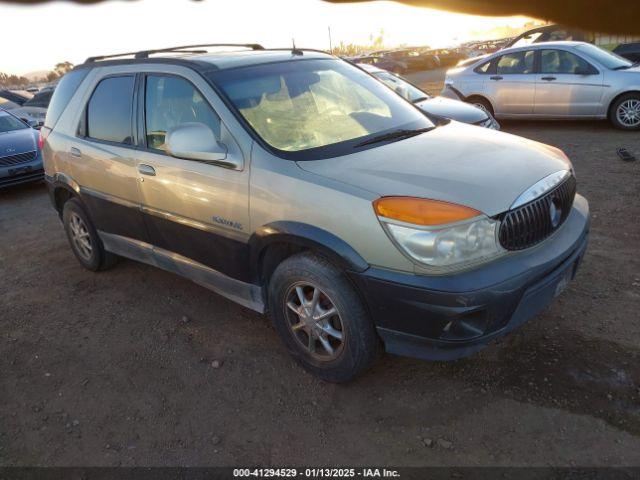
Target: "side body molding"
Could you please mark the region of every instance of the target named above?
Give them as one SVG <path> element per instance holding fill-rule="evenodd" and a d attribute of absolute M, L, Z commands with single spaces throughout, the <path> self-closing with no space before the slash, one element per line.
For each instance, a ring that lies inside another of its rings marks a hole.
<path fill-rule="evenodd" d="M 265 309 L 261 287 L 232 278 L 222 273 L 176 253 L 168 251 L 141 241 L 114 234 L 98 231 L 106 250 L 121 256 L 157 267 L 172 273 L 180 275 L 241 305 L 260 313 L 264 313 Z"/>
<path fill-rule="evenodd" d="M 249 240 L 250 255 L 252 272 L 252 278 L 257 279 L 260 273 L 258 269 L 262 255 L 269 245 L 277 243 L 286 243 L 304 247 L 312 248 L 336 263 L 340 267 L 348 271 L 363 272 L 369 268 L 369 264 L 360 256 L 356 250 L 343 240 L 331 233 L 315 226 L 299 222 L 280 221 L 268 224 L 258 228 Z"/>

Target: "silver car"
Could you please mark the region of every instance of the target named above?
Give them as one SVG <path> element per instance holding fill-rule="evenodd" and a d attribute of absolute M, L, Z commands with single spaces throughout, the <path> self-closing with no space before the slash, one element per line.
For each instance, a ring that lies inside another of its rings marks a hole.
<path fill-rule="evenodd" d="M 435 98 L 400 76 L 378 67 L 366 64 L 357 64 L 357 66 L 369 73 L 382 82 L 401 96 L 415 105 L 427 114 L 437 118 L 445 118 L 493 129 L 499 130 L 500 126 L 490 113 L 485 110 L 458 100 L 439 96 Z"/>
<path fill-rule="evenodd" d="M 466 65 L 449 70 L 446 75 L 443 95 L 464 100 L 486 109 L 499 119 L 609 119 L 614 126 L 627 130 L 640 130 L 640 67 L 621 57 L 588 43 L 563 41 L 544 43 L 505 49 Z"/>
<path fill-rule="evenodd" d="M 589 203 L 577 193 L 572 163 L 560 150 L 512 135 L 455 122 L 434 124 L 420 111 L 363 70 L 329 54 L 306 50 L 267 50 L 255 44 L 242 51 L 197 53 L 209 47 L 200 45 L 125 55 L 92 58 L 65 76 L 54 93 L 41 134 L 48 189 L 80 265 L 95 272 L 112 266 L 121 255 L 186 277 L 250 309 L 269 314 L 288 351 L 308 370 L 329 381 L 345 381 L 372 365 L 382 347 L 391 353 L 435 360 L 449 360 L 467 356 L 529 320 L 553 301 L 573 278 L 588 245 Z"/>

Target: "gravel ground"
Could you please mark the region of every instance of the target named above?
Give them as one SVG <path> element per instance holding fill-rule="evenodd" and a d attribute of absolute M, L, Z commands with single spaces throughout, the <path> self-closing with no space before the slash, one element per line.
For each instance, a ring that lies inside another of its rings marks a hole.
<path fill-rule="evenodd" d="M 0 192 L 0 465 L 283 465 L 388 464 L 409 466 L 432 465 L 640 465 L 640 222 L 640 164 L 619 161 L 614 150 L 623 145 L 640 157 L 640 134 L 615 131 L 605 123 L 505 123 L 503 130 L 561 147 L 574 161 L 580 192 L 589 199 L 593 215 L 591 244 L 577 278 L 550 308 L 508 337 L 471 358 L 451 363 L 429 363 L 387 355 L 365 376 L 347 385 L 326 384 L 311 377 L 290 360 L 268 321 L 184 279 L 132 261 L 122 261 L 115 269 L 97 274 L 83 270 L 73 256 L 42 185 L 25 186 Z"/>

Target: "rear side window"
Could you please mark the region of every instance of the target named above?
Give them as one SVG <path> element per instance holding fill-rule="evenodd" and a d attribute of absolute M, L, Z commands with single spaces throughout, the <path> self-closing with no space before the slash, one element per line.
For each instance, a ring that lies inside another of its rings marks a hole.
<path fill-rule="evenodd" d="M 474 69 L 474 72 L 481 74 L 485 74 L 490 73 L 490 67 L 492 63 L 492 59 L 482 64 Z"/>
<path fill-rule="evenodd" d="M 513 74 L 529 74 L 533 73 L 534 67 L 534 51 L 521 51 L 503 55 L 500 57 L 497 63 L 496 72 L 498 75 Z"/>
<path fill-rule="evenodd" d="M 76 91 L 89 72 L 89 69 L 82 69 L 69 72 L 60 80 L 54 92 L 49 105 L 45 121 L 45 126 L 49 128 L 53 128 L 57 122 Z"/>
<path fill-rule="evenodd" d="M 92 95 L 87 107 L 87 113 L 86 136 L 93 139 L 128 145 L 132 145 L 132 109 L 134 85 L 135 81 L 134 76 L 123 76 L 106 78 L 99 83 Z"/>

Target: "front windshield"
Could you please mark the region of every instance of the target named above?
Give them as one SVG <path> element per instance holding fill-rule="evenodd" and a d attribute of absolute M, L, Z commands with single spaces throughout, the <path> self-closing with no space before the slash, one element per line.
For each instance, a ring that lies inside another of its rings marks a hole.
<path fill-rule="evenodd" d="M 25 124 L 16 118 L 9 114 L 0 112 L 0 133 L 4 133 L 17 130 L 28 128 Z"/>
<path fill-rule="evenodd" d="M 542 32 L 534 32 L 532 33 L 524 36 L 520 38 L 509 47 L 518 47 L 527 46 L 533 44 L 542 34 Z"/>
<path fill-rule="evenodd" d="M 581 44 L 576 47 L 576 49 L 586 54 L 608 69 L 622 69 L 631 67 L 634 64 L 630 61 L 611 52 L 602 49 L 592 44 Z"/>
<path fill-rule="evenodd" d="M 393 90 L 407 100 L 413 103 L 419 101 L 428 99 L 429 95 L 403 79 L 389 72 L 376 72 L 374 75 Z"/>
<path fill-rule="evenodd" d="M 387 87 L 359 69 L 345 62 L 331 59 L 317 60 L 297 60 L 217 71 L 209 74 L 209 79 L 219 87 L 251 127 L 267 144 L 295 159 L 305 159 L 311 156 L 322 157 L 351 153 L 362 141 L 379 134 L 401 129 L 417 129 L 434 127 L 432 123 L 419 111 L 390 91 Z M 305 151 L 305 155 L 288 155 L 286 154 Z"/>

